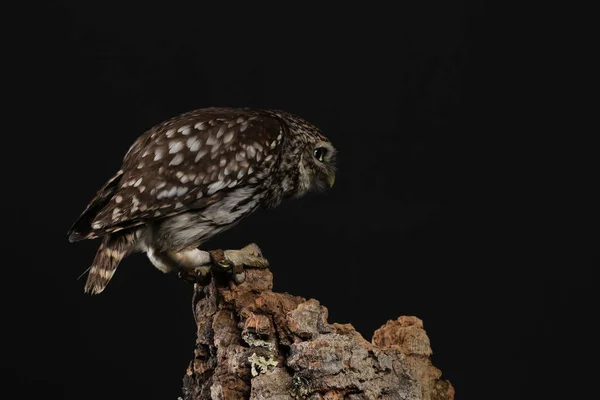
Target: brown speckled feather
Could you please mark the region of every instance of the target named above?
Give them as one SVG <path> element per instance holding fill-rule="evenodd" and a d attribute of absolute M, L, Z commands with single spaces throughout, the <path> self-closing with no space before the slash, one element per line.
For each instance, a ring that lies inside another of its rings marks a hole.
<path fill-rule="evenodd" d="M 283 138 L 281 123 L 277 118 L 258 110 L 247 109 L 235 110 L 224 108 L 210 108 L 190 112 L 171 119 L 148 130 L 133 144 L 125 156 L 122 169 L 116 179 L 116 186 L 99 211 L 94 205 L 98 203 L 95 198 L 79 220 L 87 221 L 89 225 L 76 224 L 70 235 L 73 241 L 86 238 L 90 239 L 144 223 L 149 219 L 161 218 L 204 207 L 218 200 L 224 193 L 242 185 L 260 183 L 262 177 L 277 163 Z M 89 219 L 90 211 L 97 212 Z"/>

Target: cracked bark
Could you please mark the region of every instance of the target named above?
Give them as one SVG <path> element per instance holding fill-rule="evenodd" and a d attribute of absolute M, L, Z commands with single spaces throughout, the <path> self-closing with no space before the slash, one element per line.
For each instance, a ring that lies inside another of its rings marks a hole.
<path fill-rule="evenodd" d="M 394 321 L 389 321 L 375 332 L 372 343 L 368 342 L 349 324 L 328 324 L 327 309 L 317 301 L 272 291 L 272 273 L 268 270 L 248 269 L 246 280 L 242 285 L 220 282 L 213 278 L 207 286 L 196 286 L 194 310 L 197 323 L 197 336 L 195 354 L 184 377 L 183 396 L 185 400 L 225 399 L 280 400 L 303 399 L 317 400 L 360 399 L 453 400 L 455 391 L 449 381 L 441 380 L 441 372 L 430 363 L 431 347 L 421 321 L 415 317 L 401 317 Z"/>

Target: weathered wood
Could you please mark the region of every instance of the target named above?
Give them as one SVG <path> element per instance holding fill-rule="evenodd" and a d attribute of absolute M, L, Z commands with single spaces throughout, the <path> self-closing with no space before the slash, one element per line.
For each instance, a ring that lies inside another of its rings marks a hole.
<path fill-rule="evenodd" d="M 206 287 L 196 286 L 196 303 L 194 307 L 198 327 L 195 355 L 184 378 L 183 394 L 185 400 L 225 399 L 279 400 L 308 399 L 314 400 L 361 399 L 449 400 L 454 399 L 454 390 L 450 382 L 440 379 L 442 373 L 431 364 L 429 340 L 419 319 L 415 317 L 402 317 L 387 323 L 375 332 L 373 343 L 368 342 L 349 324 L 328 324 L 327 309 L 316 301 L 272 291 L 272 273 L 268 270 L 248 269 L 245 283 L 238 285 L 213 279 Z"/>

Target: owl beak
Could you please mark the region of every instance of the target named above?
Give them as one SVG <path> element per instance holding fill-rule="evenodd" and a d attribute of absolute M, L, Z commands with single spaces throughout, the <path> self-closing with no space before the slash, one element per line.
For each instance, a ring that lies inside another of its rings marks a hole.
<path fill-rule="evenodd" d="M 330 188 L 334 186 L 335 180 L 335 175 L 334 173 L 330 173 L 327 178 Z"/>

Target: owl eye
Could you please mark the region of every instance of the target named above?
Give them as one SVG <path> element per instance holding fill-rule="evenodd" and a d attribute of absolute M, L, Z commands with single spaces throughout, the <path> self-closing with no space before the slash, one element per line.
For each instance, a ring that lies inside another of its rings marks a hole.
<path fill-rule="evenodd" d="M 314 157 L 322 163 L 328 151 L 328 149 L 324 147 L 319 147 L 314 150 Z"/>

